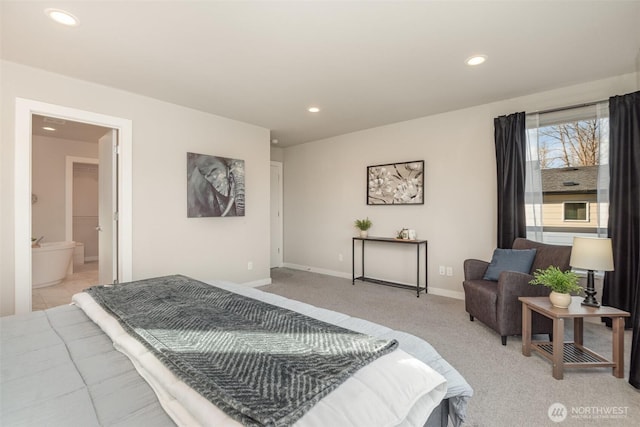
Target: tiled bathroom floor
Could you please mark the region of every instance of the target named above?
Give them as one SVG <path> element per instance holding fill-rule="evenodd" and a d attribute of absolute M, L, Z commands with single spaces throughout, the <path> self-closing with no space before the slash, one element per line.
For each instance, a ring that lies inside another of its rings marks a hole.
<path fill-rule="evenodd" d="M 98 284 L 98 261 L 88 262 L 82 265 L 75 265 L 73 274 L 66 277 L 64 281 L 56 285 L 32 290 L 32 310 L 36 311 L 70 303 L 73 295 L 88 287 Z"/>

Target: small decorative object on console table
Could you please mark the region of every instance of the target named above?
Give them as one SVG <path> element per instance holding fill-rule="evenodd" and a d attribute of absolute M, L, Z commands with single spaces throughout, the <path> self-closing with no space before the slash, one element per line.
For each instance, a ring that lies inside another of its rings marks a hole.
<path fill-rule="evenodd" d="M 551 289 L 551 293 L 549 296 L 552 306 L 560 308 L 567 308 L 571 302 L 571 292 L 578 292 L 583 288 L 578 285 L 578 278 L 577 274 L 571 271 L 561 271 L 557 266 L 550 266 L 544 270 L 538 269 L 534 274 L 534 279 L 528 282 L 533 285 L 542 285 Z"/>
<path fill-rule="evenodd" d="M 372 222 L 368 217 L 365 219 L 359 219 L 355 220 L 354 224 L 356 228 L 360 229 L 360 237 L 365 238 L 368 236 L 368 229 L 372 227 Z"/>
<path fill-rule="evenodd" d="M 408 229 L 404 228 L 403 228 L 397 232 L 396 235 L 396 239 L 400 239 L 405 240 L 409 239 Z"/>
<path fill-rule="evenodd" d="M 613 271 L 614 269 L 611 239 L 607 238 L 594 238 L 574 237 L 573 246 L 570 261 L 570 265 L 575 268 L 579 268 L 588 270 L 587 277 L 586 297 L 581 304 L 594 307 L 601 306 L 595 297 L 596 293 L 594 285 L 594 270 L 607 271 Z"/>

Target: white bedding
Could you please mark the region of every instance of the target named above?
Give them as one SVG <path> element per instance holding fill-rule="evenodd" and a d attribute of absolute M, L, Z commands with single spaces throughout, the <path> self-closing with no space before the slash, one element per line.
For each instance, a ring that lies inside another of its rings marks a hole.
<path fill-rule="evenodd" d="M 378 359 L 358 371 L 342 385 L 319 402 L 294 425 L 304 427 L 335 425 L 346 426 L 422 426 L 431 412 L 445 396 L 447 386 L 445 378 L 430 367 L 402 350 L 396 350 Z M 73 300 L 113 341 L 116 348 L 130 358 L 141 376 L 151 385 L 164 409 L 178 425 L 229 426 L 241 425 L 178 379 L 141 344 L 125 332 L 117 321 L 107 313 L 86 292 L 74 295 Z M 216 284 L 220 287 L 234 291 L 240 287 Z M 237 293 L 248 293 L 244 290 Z"/>

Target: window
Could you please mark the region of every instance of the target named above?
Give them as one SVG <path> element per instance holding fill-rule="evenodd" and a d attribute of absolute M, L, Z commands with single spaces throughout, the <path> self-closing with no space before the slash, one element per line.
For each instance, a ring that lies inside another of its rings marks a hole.
<path fill-rule="evenodd" d="M 527 160 L 526 183 L 527 237 L 533 240 L 555 244 L 572 244 L 574 236 L 594 237 L 606 235 L 608 216 L 608 103 L 604 103 L 556 110 L 552 112 L 527 115 Z"/>
<path fill-rule="evenodd" d="M 563 202 L 563 221 L 589 221 L 589 202 Z"/>

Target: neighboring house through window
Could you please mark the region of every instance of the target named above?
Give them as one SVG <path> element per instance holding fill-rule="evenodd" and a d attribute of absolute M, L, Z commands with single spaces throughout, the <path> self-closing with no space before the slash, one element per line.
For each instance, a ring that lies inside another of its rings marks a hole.
<path fill-rule="evenodd" d="M 602 113 L 607 111 L 607 104 L 603 103 L 576 108 L 562 109 L 553 112 L 527 115 L 528 150 L 527 157 L 527 222 L 528 238 L 546 243 L 571 245 L 575 236 L 591 237 L 606 236 L 606 227 L 608 219 L 608 116 Z"/>

